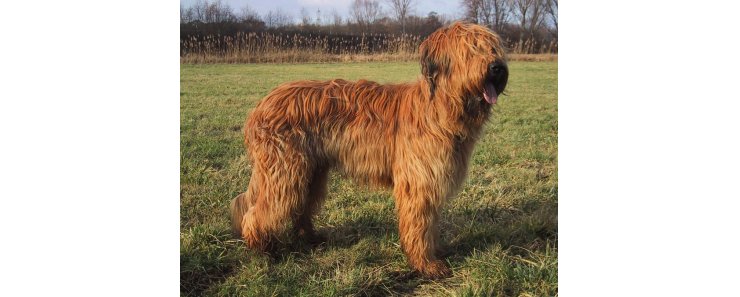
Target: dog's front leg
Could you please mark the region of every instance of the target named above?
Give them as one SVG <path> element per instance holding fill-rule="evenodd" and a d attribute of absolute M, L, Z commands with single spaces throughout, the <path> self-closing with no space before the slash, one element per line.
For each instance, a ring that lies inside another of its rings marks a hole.
<path fill-rule="evenodd" d="M 399 220 L 399 232 L 401 245 L 411 266 L 425 277 L 430 278 L 440 278 L 450 276 L 452 272 L 447 265 L 435 256 L 439 240 L 438 228 L 441 202 L 441 195 L 432 187 L 426 186 L 411 182 L 396 181 L 394 191 Z"/>

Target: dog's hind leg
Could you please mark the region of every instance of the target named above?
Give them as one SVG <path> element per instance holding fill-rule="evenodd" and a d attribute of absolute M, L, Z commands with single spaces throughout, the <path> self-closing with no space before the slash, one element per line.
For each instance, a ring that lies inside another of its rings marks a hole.
<path fill-rule="evenodd" d="M 316 233 L 313 225 L 312 218 L 318 213 L 323 201 L 327 194 L 328 168 L 324 167 L 325 168 L 317 168 L 314 172 L 309 186 L 309 190 L 307 196 L 303 201 L 302 207 L 299 210 L 297 216 L 294 217 L 294 230 L 297 236 L 304 237 L 308 242 L 313 244 L 322 242 L 325 240 Z"/>

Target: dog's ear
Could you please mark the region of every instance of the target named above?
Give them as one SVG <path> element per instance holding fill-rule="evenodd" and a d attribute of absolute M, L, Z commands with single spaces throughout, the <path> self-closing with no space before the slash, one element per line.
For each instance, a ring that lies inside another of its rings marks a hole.
<path fill-rule="evenodd" d="M 440 75 L 444 73 L 449 63 L 447 58 L 434 53 L 430 48 L 428 42 L 423 42 L 420 48 L 420 61 L 422 70 L 422 74 L 430 87 L 430 100 L 434 98 L 435 91 L 440 79 Z"/>
<path fill-rule="evenodd" d="M 438 66 L 433 59 L 429 59 L 428 51 L 426 48 L 422 50 L 421 59 L 421 63 L 422 73 L 424 76 L 430 87 L 430 100 L 434 98 L 435 89 L 436 87 L 436 79 L 438 75 L 439 71 Z"/>

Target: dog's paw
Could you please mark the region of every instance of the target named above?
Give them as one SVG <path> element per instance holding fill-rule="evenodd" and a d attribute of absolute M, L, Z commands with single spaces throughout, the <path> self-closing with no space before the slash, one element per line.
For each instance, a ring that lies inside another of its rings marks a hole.
<path fill-rule="evenodd" d="M 435 261 L 431 262 L 421 268 L 419 271 L 424 278 L 431 279 L 438 279 L 450 277 L 452 273 L 451 269 L 447 265 L 447 264 L 440 260 Z"/>
<path fill-rule="evenodd" d="M 324 235 L 320 233 L 316 232 L 307 232 L 299 235 L 304 241 L 310 245 L 314 246 L 323 244 L 327 241 L 327 237 Z"/>

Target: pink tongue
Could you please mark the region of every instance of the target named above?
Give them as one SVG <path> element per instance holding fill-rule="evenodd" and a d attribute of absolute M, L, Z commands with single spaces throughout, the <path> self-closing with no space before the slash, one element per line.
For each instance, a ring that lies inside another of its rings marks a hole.
<path fill-rule="evenodd" d="M 485 85 L 484 99 L 490 104 L 495 104 L 497 101 L 498 94 L 497 96 L 496 90 L 493 84 L 487 83 Z"/>

